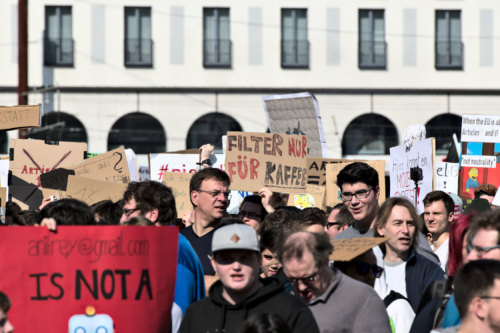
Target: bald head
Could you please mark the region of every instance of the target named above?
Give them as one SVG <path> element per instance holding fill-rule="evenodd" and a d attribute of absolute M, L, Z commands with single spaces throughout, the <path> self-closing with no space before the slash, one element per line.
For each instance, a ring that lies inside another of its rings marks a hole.
<path fill-rule="evenodd" d="M 306 253 L 310 253 L 314 259 L 316 268 L 324 265 L 328 265 L 329 256 L 333 250 L 333 247 L 326 233 L 314 233 L 301 231 L 291 234 L 286 240 L 278 253 L 279 258 L 281 262 L 294 258 L 298 260 L 302 260 Z"/>

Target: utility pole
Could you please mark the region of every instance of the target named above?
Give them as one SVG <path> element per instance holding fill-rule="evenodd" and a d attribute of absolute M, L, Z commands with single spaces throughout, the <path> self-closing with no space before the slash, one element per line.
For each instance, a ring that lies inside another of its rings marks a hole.
<path fill-rule="evenodd" d="M 18 105 L 28 105 L 28 0 L 18 0 L 18 87 L 17 91 L 18 95 Z M 19 129 L 19 138 L 27 138 L 28 133 L 27 129 Z"/>

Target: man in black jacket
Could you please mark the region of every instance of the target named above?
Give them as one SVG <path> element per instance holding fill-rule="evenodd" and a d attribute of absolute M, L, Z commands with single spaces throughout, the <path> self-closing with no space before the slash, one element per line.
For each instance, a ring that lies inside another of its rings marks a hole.
<path fill-rule="evenodd" d="M 308 307 L 298 298 L 284 292 L 283 286 L 274 279 L 269 279 L 262 282 L 258 279 L 258 273 L 261 263 L 260 250 L 256 232 L 250 226 L 243 224 L 231 224 L 220 228 L 215 231 L 212 242 L 212 264 L 220 280 L 210 287 L 209 297 L 193 304 L 188 308 L 180 328 L 180 332 L 238 332 L 242 322 L 251 315 L 258 313 L 273 313 L 281 317 L 287 324 L 292 332 L 318 332 L 318 327 Z"/>

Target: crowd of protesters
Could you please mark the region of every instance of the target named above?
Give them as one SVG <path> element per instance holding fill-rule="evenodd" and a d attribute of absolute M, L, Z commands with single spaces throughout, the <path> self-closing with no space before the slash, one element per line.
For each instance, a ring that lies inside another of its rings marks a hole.
<path fill-rule="evenodd" d="M 176 226 L 180 227 L 174 302 L 172 309 L 172 331 L 187 332 L 470 332 L 499 332 L 500 325 L 500 209 L 490 204 L 497 188 L 491 185 L 476 188 L 476 198 L 465 209 L 460 197 L 440 191 L 429 192 L 424 199 L 424 214 L 418 215 L 413 203 L 403 198 L 389 198 L 379 205 L 380 191 L 377 171 L 364 162 L 355 162 L 345 167 L 336 177 L 343 202 L 333 207 L 300 209 L 287 205 L 287 195 L 272 192 L 266 187 L 243 199 L 237 215 L 230 216 L 226 211 L 230 201 L 230 179 L 224 171 L 205 165 L 191 179 L 189 191 L 193 209 L 178 218 L 173 193 L 169 187 L 157 181 L 130 182 L 121 202 L 104 201 L 90 206 L 73 199 L 44 200 L 40 211 L 23 211 L 15 203 L 7 203 L 5 224 L 20 226 L 45 226 L 51 229 L 67 225 L 109 225 Z M 332 240 L 383 236 L 386 241 L 349 261 L 331 261 Z M 6 317 L 11 305 L 9 297 L 0 291 L 0 332 L 11 332 L 15 329 Z"/>

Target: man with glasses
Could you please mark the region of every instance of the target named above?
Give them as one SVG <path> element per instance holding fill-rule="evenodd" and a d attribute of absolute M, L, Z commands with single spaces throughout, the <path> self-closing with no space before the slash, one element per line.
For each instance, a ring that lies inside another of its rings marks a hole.
<path fill-rule="evenodd" d="M 227 214 L 226 210 L 229 204 L 230 196 L 229 188 L 230 180 L 227 174 L 222 170 L 215 168 L 204 168 L 192 176 L 190 183 L 190 197 L 193 208 L 193 215 L 194 222 L 191 226 L 181 229 L 180 233 L 187 238 L 196 252 L 202 264 L 205 276 L 205 283 L 207 290 L 213 282 L 217 280 L 215 273 L 210 261 L 212 255 L 211 248 L 212 237 L 215 229 L 219 224 L 220 220 Z"/>
<path fill-rule="evenodd" d="M 353 280 L 339 271 L 329 267 L 329 256 L 333 249 L 328 236 L 324 233 L 297 232 L 288 237 L 278 255 L 283 265 L 284 271 L 294 290 L 308 305 L 312 311 L 321 332 L 391 332 L 388 316 L 383 303 L 372 288 L 363 283 Z"/>
<path fill-rule="evenodd" d="M 352 216 L 347 210 L 343 203 L 338 203 L 340 204 L 335 205 L 331 211 L 327 219 L 327 223 L 325 227 L 325 231 L 329 236 L 332 241 L 336 236 L 342 232 L 355 222 Z"/>
<path fill-rule="evenodd" d="M 6 294 L 0 291 L 0 333 L 10 333 L 14 332 L 14 328 L 8 319 L 7 314 L 11 306 L 11 304 L 10 300 Z"/>
<path fill-rule="evenodd" d="M 238 217 L 244 222 L 251 227 L 260 235 L 260 231 L 262 223 L 267 214 L 267 212 L 262 203 L 262 198 L 258 195 L 249 195 L 244 198 L 240 206 Z"/>
<path fill-rule="evenodd" d="M 455 299 L 462 321 L 460 327 L 454 327 L 454 332 L 469 333 L 492 333 L 500 331 L 500 262 L 497 260 L 476 260 L 468 263 L 457 273 L 454 280 L 455 288 Z M 439 331 L 439 329 L 432 332 L 450 332 L 451 329 Z"/>
<path fill-rule="evenodd" d="M 494 210 L 487 213 L 482 214 L 473 219 L 469 231 L 467 249 L 467 261 L 482 259 L 489 259 L 500 260 L 500 210 Z"/>

